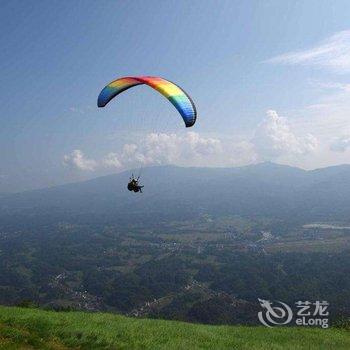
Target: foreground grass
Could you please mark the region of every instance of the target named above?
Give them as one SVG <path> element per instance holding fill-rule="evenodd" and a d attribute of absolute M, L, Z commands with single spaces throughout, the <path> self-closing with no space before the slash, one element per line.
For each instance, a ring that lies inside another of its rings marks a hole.
<path fill-rule="evenodd" d="M 0 349 L 123 349 L 231 349 L 245 349 L 249 350 L 262 349 L 291 349 L 295 350 L 304 349 L 350 349 L 350 333 L 344 330 L 330 329 L 285 328 L 269 329 L 261 327 L 211 326 L 159 320 L 139 319 L 129 318 L 117 315 L 98 313 L 70 312 L 53 312 L 36 309 L 26 309 L 10 307 L 0 307 Z"/>

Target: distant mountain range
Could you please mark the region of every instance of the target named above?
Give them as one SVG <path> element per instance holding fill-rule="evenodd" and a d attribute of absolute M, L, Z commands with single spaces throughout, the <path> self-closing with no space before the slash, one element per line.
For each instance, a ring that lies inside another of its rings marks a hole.
<path fill-rule="evenodd" d="M 187 219 L 205 214 L 218 215 L 238 215 L 250 217 L 264 217 L 299 221 L 297 222 L 325 221 L 350 221 L 350 165 L 335 166 L 312 171 L 271 163 L 260 164 L 237 168 L 189 168 L 170 166 L 150 167 L 143 170 L 142 182 L 145 186 L 143 195 L 129 192 L 126 187 L 131 171 L 124 172 L 119 174 L 106 176 L 83 182 L 64 185 L 50 188 L 0 196 L 0 224 L 7 226 L 22 223 L 49 223 L 53 221 L 96 222 L 139 222 Z"/>

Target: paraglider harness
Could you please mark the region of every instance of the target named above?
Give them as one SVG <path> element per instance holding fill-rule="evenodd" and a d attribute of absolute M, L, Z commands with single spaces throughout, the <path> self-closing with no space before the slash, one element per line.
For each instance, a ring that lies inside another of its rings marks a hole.
<path fill-rule="evenodd" d="M 135 178 L 133 174 L 132 175 L 129 180 L 129 182 L 127 186 L 127 189 L 136 193 L 138 192 L 142 193 L 142 189 L 144 186 L 139 185 L 139 177 Z"/>

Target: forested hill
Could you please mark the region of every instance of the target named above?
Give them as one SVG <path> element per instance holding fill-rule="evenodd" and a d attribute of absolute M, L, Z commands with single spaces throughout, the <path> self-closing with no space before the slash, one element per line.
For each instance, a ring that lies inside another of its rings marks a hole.
<path fill-rule="evenodd" d="M 152 167 L 144 169 L 142 179 L 145 186 L 143 195 L 128 192 L 126 187 L 131 171 L 98 178 L 88 181 L 39 190 L 0 196 L 0 217 L 4 225 L 9 225 L 15 221 L 19 222 L 21 218 L 38 223 L 61 220 L 90 221 L 144 222 L 155 220 L 184 219 L 205 214 L 218 215 L 234 215 L 288 219 L 308 222 L 318 220 L 335 220 L 346 221 L 350 216 L 350 164 L 311 171 L 269 163 L 237 168 L 187 168 L 171 166 Z"/>

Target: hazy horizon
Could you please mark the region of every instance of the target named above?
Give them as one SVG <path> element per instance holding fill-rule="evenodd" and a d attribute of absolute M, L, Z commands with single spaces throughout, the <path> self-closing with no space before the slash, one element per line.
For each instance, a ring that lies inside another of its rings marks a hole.
<path fill-rule="evenodd" d="M 298 169 L 307 172 L 309 172 L 331 168 L 349 166 L 350 168 L 350 164 L 345 164 L 334 165 L 311 169 L 305 169 L 301 167 L 293 166 L 286 164 L 276 163 L 278 162 L 265 161 L 265 162 L 236 166 L 219 166 L 215 167 L 211 166 L 182 166 L 173 164 L 153 165 L 147 166 L 141 169 L 141 173 L 143 174 L 149 169 L 169 167 L 191 169 L 191 168 L 198 169 L 214 169 L 237 169 L 249 167 L 258 167 L 264 165 L 279 166 L 289 168 Z M 125 169 L 111 173 L 91 177 L 82 179 L 74 180 L 55 185 L 24 189 L 21 189 L 17 191 L 4 191 L 0 192 L 0 194 L 12 194 L 31 191 L 39 190 L 43 190 L 55 187 L 60 187 L 60 186 L 76 184 L 105 177 L 116 176 L 123 173 L 132 174 L 138 175 L 140 172 L 140 168 L 132 168 L 128 169 Z"/>

